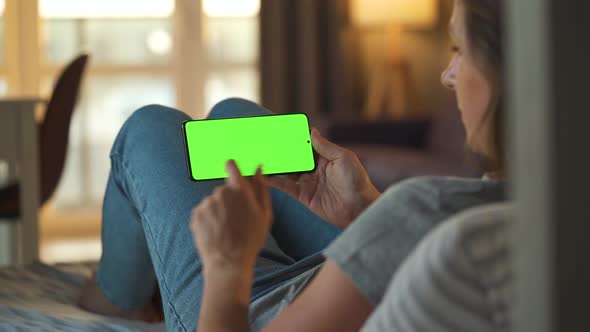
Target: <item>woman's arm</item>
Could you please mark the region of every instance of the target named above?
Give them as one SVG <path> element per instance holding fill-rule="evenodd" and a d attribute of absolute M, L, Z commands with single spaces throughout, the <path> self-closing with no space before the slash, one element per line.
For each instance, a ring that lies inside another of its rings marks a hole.
<path fill-rule="evenodd" d="M 250 293 L 252 281 L 252 272 L 245 273 L 232 267 L 221 267 L 208 269 L 204 274 L 204 293 L 202 301 L 201 311 L 197 331 L 218 332 L 249 332 L 248 310 L 250 301 Z"/>
<path fill-rule="evenodd" d="M 265 328 L 263 332 L 288 332 L 339 331 L 346 332 L 359 330 L 374 308 L 358 290 L 352 282 L 333 261 L 328 260 L 311 283 L 296 300 Z M 203 302 L 197 332 L 249 332 L 248 310 L 251 284 L 252 280 L 251 273 L 246 274 L 242 271 L 231 271 L 231 268 L 220 268 L 205 274 L 205 284 Z"/>
<path fill-rule="evenodd" d="M 271 225 L 272 213 L 269 190 L 259 168 L 255 177 L 250 181 L 241 176 L 239 170 L 233 161 L 226 166 L 230 175 L 227 185 L 216 189 L 213 195 L 206 198 L 192 212 L 191 229 L 203 262 L 204 284 L 204 293 L 201 312 L 197 330 L 201 332 L 249 331 L 248 311 L 254 266 L 257 255 L 265 240 Z M 328 260 L 306 290 L 274 321 L 268 326 L 267 331 L 357 331 L 374 308 L 335 263 Z"/>
<path fill-rule="evenodd" d="M 252 180 L 242 177 L 234 160 L 227 163 L 227 170 L 230 176 L 225 186 L 216 188 L 213 194 L 203 200 L 192 212 L 190 224 L 194 239 L 203 263 L 204 289 L 201 312 L 197 330 L 202 332 L 249 331 L 248 311 L 254 267 L 257 255 L 264 243 L 272 223 L 272 210 L 269 189 L 263 177 L 260 167 Z"/>
<path fill-rule="evenodd" d="M 299 295 L 295 301 L 280 314 L 265 328 L 263 332 L 298 332 L 333 331 L 346 332 L 358 331 L 374 309 L 374 307 L 339 267 L 335 262 L 328 259 L 318 274 L 306 289 Z"/>

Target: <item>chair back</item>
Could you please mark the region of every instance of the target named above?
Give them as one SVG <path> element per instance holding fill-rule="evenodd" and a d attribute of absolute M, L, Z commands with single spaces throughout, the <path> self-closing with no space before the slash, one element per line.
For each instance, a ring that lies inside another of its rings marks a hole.
<path fill-rule="evenodd" d="M 40 200 L 41 204 L 47 201 L 55 190 L 62 174 L 64 167 L 68 144 L 70 127 L 72 115 L 77 103 L 83 74 L 89 57 L 86 53 L 75 58 L 62 72 L 55 85 L 46 109 L 45 117 L 39 128 L 39 140 L 41 193 Z"/>

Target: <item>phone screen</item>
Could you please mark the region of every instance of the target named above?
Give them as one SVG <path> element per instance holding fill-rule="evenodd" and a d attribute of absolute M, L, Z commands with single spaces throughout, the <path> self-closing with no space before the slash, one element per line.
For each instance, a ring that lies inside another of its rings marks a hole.
<path fill-rule="evenodd" d="M 191 179 L 196 180 L 222 179 L 228 177 L 225 167 L 226 162 L 231 159 L 235 160 L 244 176 L 254 175 L 258 166 L 263 165 L 263 174 L 279 174 L 314 171 L 315 163 L 309 128 L 308 119 L 305 114 L 286 114 L 261 116 L 218 119 L 196 120 L 186 121 L 183 126 L 189 173 Z"/>

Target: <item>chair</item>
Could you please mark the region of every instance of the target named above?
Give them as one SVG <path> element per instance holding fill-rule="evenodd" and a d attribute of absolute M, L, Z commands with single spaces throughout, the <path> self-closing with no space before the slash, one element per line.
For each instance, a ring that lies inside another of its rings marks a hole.
<path fill-rule="evenodd" d="M 45 113 L 45 117 L 39 125 L 39 144 L 40 188 L 40 204 L 43 205 L 51 196 L 57 187 L 65 164 L 71 118 L 77 102 L 82 78 L 88 59 L 88 55 L 84 54 L 74 59 L 62 72 L 55 85 Z M 20 192 L 18 183 L 13 183 L 0 189 L 0 219 L 15 220 L 20 216 Z"/>

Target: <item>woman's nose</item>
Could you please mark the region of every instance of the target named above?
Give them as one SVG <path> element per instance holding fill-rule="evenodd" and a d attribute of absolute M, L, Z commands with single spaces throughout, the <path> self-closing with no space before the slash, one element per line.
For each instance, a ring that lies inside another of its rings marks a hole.
<path fill-rule="evenodd" d="M 447 68 L 442 72 L 441 77 L 441 83 L 446 87 L 450 89 L 454 89 L 455 87 L 456 76 L 455 71 L 455 60 L 453 59 Z"/>

